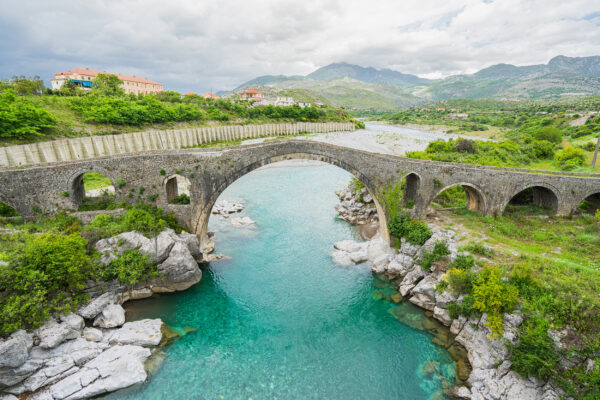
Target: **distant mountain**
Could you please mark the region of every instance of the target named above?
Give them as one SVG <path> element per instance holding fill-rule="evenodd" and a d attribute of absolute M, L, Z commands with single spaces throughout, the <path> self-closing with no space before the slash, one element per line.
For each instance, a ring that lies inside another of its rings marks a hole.
<path fill-rule="evenodd" d="M 543 98 L 571 95 L 600 95 L 600 56 L 582 57 L 556 56 L 546 64 L 519 66 L 508 64 L 497 64 L 468 75 L 456 75 L 438 80 L 430 80 L 388 69 L 378 69 L 343 63 L 334 63 L 321 68 L 305 76 L 270 75 L 258 77 L 239 86 L 236 90 L 243 88 L 257 88 L 275 93 L 284 93 L 306 101 L 321 101 L 332 105 L 354 109 L 393 110 L 432 101 L 461 98 L 500 98 L 504 97 Z"/>
<path fill-rule="evenodd" d="M 386 83 L 401 87 L 412 86 L 429 82 L 429 80 L 419 77 L 415 75 L 405 74 L 388 69 L 377 69 L 370 67 L 363 67 L 346 63 L 334 63 L 318 69 L 307 76 L 307 78 L 318 80 L 334 80 L 344 78 L 349 78 L 368 83 Z"/>

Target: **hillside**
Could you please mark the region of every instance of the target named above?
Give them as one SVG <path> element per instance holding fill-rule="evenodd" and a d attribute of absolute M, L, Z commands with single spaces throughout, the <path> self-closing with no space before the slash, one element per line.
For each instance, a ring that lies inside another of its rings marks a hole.
<path fill-rule="evenodd" d="M 336 63 L 325 66 L 305 76 L 266 75 L 251 80 L 234 89 L 253 88 L 276 93 L 284 93 L 306 101 L 321 101 L 333 106 L 359 110 L 369 110 L 388 111 L 433 101 L 462 98 L 477 99 L 485 98 L 498 99 L 505 97 L 529 99 L 550 98 L 578 95 L 600 95 L 600 56 L 584 57 L 556 56 L 546 64 L 519 66 L 508 64 L 497 64 L 483 69 L 473 74 L 455 75 L 439 80 L 430 80 L 388 69 L 378 69 L 343 63 Z"/>

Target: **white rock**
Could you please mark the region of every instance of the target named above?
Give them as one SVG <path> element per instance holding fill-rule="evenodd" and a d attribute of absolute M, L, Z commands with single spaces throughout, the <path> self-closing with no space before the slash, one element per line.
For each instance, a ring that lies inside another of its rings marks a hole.
<path fill-rule="evenodd" d="M 93 325 L 98 326 L 102 328 L 114 328 L 123 325 L 125 322 L 125 312 L 122 306 L 117 304 L 112 304 L 105 307 L 100 315 L 98 315 L 94 321 Z"/>
<path fill-rule="evenodd" d="M 31 349 L 33 342 L 32 334 L 28 334 L 23 330 L 19 330 L 12 333 L 9 338 L 3 341 L 0 341 L 0 367 L 8 367 L 15 368 L 24 364 L 27 359 L 29 350 Z"/>
<path fill-rule="evenodd" d="M 363 243 L 359 243 L 352 240 L 345 240 L 334 243 L 334 248 L 338 250 L 344 251 L 348 253 L 356 252 L 361 250 L 365 247 Z"/>
<path fill-rule="evenodd" d="M 456 341 L 465 347 L 468 351 L 469 362 L 474 369 L 486 369 L 493 368 L 496 363 L 505 359 L 507 355 L 507 351 L 502 341 L 495 339 L 487 339 L 491 332 L 489 328 L 483 325 L 486 320 L 484 314 L 481 323 L 476 319 L 469 320 L 457 336 Z M 475 329 L 472 325 L 476 325 Z"/>
<path fill-rule="evenodd" d="M 161 328 L 163 322 L 159 319 L 145 319 L 139 321 L 129 322 L 125 323 L 121 328 L 114 332 L 110 339 L 110 343 L 129 344 L 143 346 L 155 346 L 159 344 L 162 338 Z"/>
<path fill-rule="evenodd" d="M 62 322 L 63 322 L 69 327 L 74 330 L 82 330 L 86 324 L 81 316 L 74 313 L 70 313 L 69 315 L 60 317 Z"/>
<path fill-rule="evenodd" d="M 364 262 L 368 260 L 368 256 L 367 249 L 363 248 L 359 250 L 348 254 L 351 261 L 357 264 L 360 263 Z"/>
<path fill-rule="evenodd" d="M 78 310 L 78 314 L 84 318 L 91 319 L 95 317 L 102 312 L 105 307 L 109 305 L 118 303 L 116 294 L 111 292 L 107 292 L 95 298 L 85 306 Z"/>
<path fill-rule="evenodd" d="M 395 251 L 383 240 L 378 238 L 375 238 L 368 242 L 367 252 L 367 256 L 369 261 L 373 262 L 379 257 L 383 255 L 389 255 L 394 254 Z"/>
<path fill-rule="evenodd" d="M 35 334 L 40 340 L 39 347 L 46 349 L 54 348 L 66 340 L 79 337 L 79 332 L 71 328 L 65 323 L 59 323 L 55 320 L 51 319 L 39 328 L 35 330 Z"/>
<path fill-rule="evenodd" d="M 197 263 L 190 253 L 185 243 L 176 241 L 171 250 L 167 259 L 162 263 L 158 265 L 158 271 L 160 278 L 151 280 L 152 290 L 159 293 L 185 290 L 201 280 L 202 273 Z"/>
<path fill-rule="evenodd" d="M 230 219 L 230 222 L 232 226 L 239 227 L 253 225 L 255 225 L 255 221 L 254 221 L 250 218 L 246 216 L 244 217 L 235 217 Z"/>
<path fill-rule="evenodd" d="M 103 337 L 102 331 L 96 328 L 88 327 L 83 330 L 83 332 L 84 338 L 89 341 L 96 342 L 98 342 L 102 340 L 102 335 Z"/>
<path fill-rule="evenodd" d="M 344 251 L 340 250 L 334 250 L 331 255 L 334 262 L 339 265 L 346 266 L 353 264 L 352 260 L 350 258 L 348 253 Z"/>

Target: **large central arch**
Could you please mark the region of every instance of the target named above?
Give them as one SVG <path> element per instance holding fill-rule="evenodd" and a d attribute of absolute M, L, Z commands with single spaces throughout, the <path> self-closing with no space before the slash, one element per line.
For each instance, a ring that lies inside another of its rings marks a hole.
<path fill-rule="evenodd" d="M 193 204 L 191 227 L 193 232 L 200 238 L 201 242 L 207 239 L 207 235 L 208 223 L 212 209 L 218 198 L 230 185 L 245 175 L 263 166 L 286 160 L 311 160 L 324 162 L 338 167 L 343 169 L 351 174 L 361 181 L 373 199 L 378 214 L 379 224 L 379 230 L 383 239 L 389 242 L 389 234 L 387 228 L 387 221 L 385 209 L 380 203 L 376 195 L 376 191 L 374 186 L 370 179 L 358 169 L 341 160 L 323 154 L 303 153 L 290 153 L 266 157 L 255 161 L 236 169 L 222 177 L 221 181 L 214 188 L 205 198 L 204 204 Z"/>

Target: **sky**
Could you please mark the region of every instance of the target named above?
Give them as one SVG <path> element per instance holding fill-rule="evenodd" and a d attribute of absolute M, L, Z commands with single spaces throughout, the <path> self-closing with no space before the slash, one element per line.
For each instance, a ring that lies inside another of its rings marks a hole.
<path fill-rule="evenodd" d="M 305 75 L 332 62 L 344 62 L 379 68 L 387 68 L 428 78 L 439 78 L 458 73 L 472 73 L 482 68 L 499 63 L 525 65 L 546 63 L 555 55 L 578 56 L 600 55 L 600 0 L 417 0 L 256 0 L 252 1 L 234 0 L 0 0 L 0 79 L 20 75 L 39 75 L 48 83 L 53 73 L 81 67 L 146 77 L 164 84 L 166 89 L 197 93 L 231 89 L 246 81 L 261 75 Z"/>

